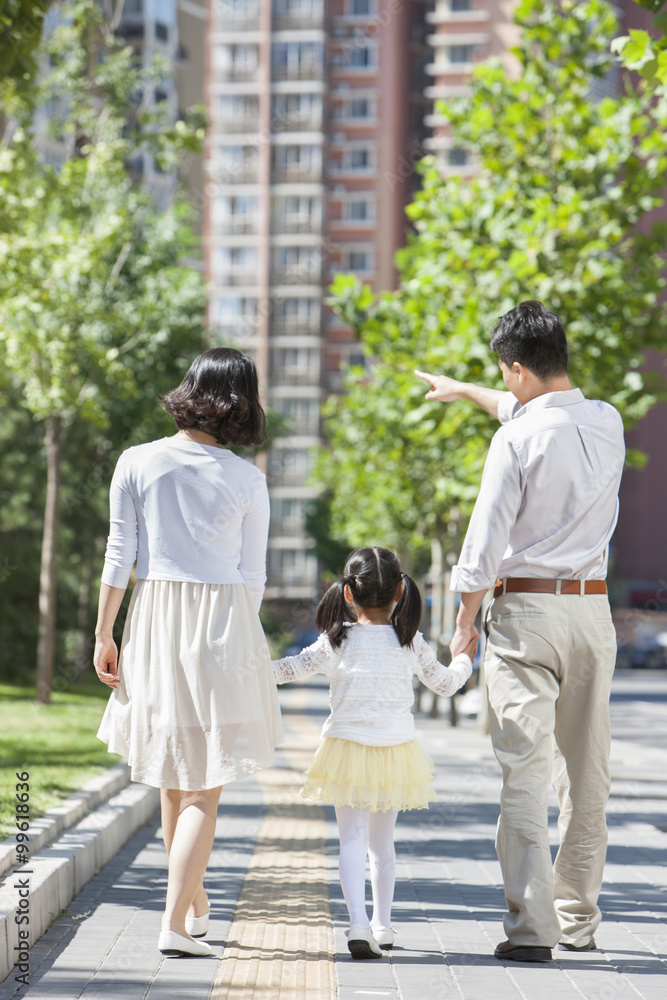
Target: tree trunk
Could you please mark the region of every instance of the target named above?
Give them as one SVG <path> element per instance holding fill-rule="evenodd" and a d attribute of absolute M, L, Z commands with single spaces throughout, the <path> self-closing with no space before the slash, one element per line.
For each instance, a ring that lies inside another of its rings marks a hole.
<path fill-rule="evenodd" d="M 94 642 L 92 629 L 89 622 L 91 588 L 93 577 L 93 557 L 83 560 L 78 600 L 77 627 L 75 654 L 75 665 L 77 672 L 77 683 L 84 683 L 87 676 L 87 669 L 92 662 Z"/>
<path fill-rule="evenodd" d="M 45 440 L 47 463 L 47 482 L 41 562 L 39 604 L 39 621 L 37 655 L 37 703 L 48 704 L 51 698 L 55 651 L 56 597 L 56 559 L 61 468 L 62 432 L 62 418 L 51 416 L 46 419 Z"/>

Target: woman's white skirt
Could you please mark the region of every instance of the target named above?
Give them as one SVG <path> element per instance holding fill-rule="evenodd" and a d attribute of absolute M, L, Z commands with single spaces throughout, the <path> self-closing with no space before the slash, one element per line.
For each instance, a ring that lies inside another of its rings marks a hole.
<path fill-rule="evenodd" d="M 194 791 L 217 787 L 272 765 L 274 748 L 284 741 L 278 698 L 267 642 L 248 590 L 244 584 L 211 584 L 180 581 L 139 580 L 134 589 L 123 634 L 120 658 L 120 685 L 112 692 L 97 735 L 110 750 L 128 760 L 133 780 L 160 787 Z"/>

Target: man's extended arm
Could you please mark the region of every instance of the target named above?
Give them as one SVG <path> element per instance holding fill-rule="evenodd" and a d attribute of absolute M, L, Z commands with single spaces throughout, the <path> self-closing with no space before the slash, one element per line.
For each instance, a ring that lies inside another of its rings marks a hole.
<path fill-rule="evenodd" d="M 415 369 L 415 374 L 420 378 L 429 383 L 432 387 L 426 394 L 425 398 L 429 400 L 447 402 L 464 399 L 474 403 L 494 417 L 498 418 L 498 408 L 501 400 L 509 394 L 504 391 L 488 388 L 469 383 L 461 382 L 444 375 L 431 375 Z"/>

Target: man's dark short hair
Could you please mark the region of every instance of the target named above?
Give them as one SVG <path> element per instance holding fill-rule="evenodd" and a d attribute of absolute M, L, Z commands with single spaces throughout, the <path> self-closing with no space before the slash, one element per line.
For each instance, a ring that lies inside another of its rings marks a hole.
<path fill-rule="evenodd" d="M 515 362 L 522 364 L 543 381 L 566 374 L 568 370 L 568 351 L 565 333 L 559 317 L 548 311 L 539 301 L 529 300 L 521 303 L 501 317 L 495 326 L 489 348 L 497 353 L 499 359 L 509 367 Z"/>

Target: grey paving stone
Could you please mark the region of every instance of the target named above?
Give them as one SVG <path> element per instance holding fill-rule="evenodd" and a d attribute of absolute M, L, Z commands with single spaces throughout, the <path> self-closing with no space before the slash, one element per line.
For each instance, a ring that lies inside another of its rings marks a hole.
<path fill-rule="evenodd" d="M 452 731 L 444 720 L 418 719 L 421 742 L 436 762 L 440 802 L 430 811 L 400 815 L 397 827 L 397 883 L 394 924 L 399 933 L 396 948 L 379 961 L 354 962 L 348 954 L 344 932 L 348 918 L 337 875 L 337 834 L 333 810 L 327 809 L 327 858 L 335 936 L 336 997 L 303 1000 L 354 1000 L 376 997 L 404 1000 L 663 1000 L 667 997 L 667 872 L 663 867 L 667 837 L 657 826 L 667 827 L 667 754 L 627 742 L 614 748 L 614 769 L 622 778 L 610 805 L 610 846 L 601 906 L 604 918 L 597 935 L 600 952 L 576 954 L 554 951 L 554 964 L 545 967 L 501 963 L 493 958 L 493 948 L 503 938 L 504 897 L 494 844 L 501 776 L 486 737 L 479 737 L 469 719 Z M 207 1000 L 217 968 L 216 960 L 166 960 L 156 951 L 157 935 L 167 881 L 164 852 L 155 823 L 142 831 L 84 888 L 65 914 L 31 950 L 31 986 L 17 995 L 33 1000 Z M 265 810 L 256 781 L 234 783 L 223 791 L 219 827 L 206 886 L 212 903 L 211 945 L 221 953 Z M 319 684 L 309 695 L 309 705 L 321 719 L 327 691 Z M 0 1000 L 10 1000 L 18 994 L 11 978 L 0 985 Z M 289 707 L 289 689 L 280 696 Z"/>

